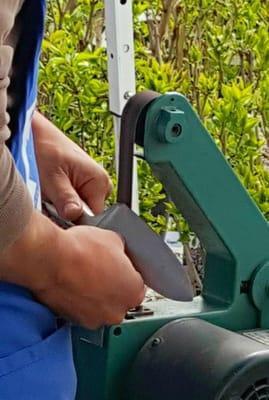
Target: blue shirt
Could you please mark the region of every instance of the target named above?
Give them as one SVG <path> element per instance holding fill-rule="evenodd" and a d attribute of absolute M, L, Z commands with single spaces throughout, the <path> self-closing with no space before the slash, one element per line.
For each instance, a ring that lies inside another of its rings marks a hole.
<path fill-rule="evenodd" d="M 36 301 L 28 290 L 11 284 L 0 283 L 0 400 L 74 400 L 76 387 L 76 379 L 73 362 L 70 329 L 68 325 L 58 326 L 56 317 L 50 310 Z M 45 5 L 45 0 L 25 0 L 24 4 L 19 16 L 22 21 L 22 29 L 19 42 L 14 57 L 14 64 L 19 64 L 18 73 L 12 81 L 10 91 L 16 94 L 16 105 L 10 110 L 12 138 L 9 145 L 17 166 L 30 191 L 35 207 L 41 208 L 40 187 L 34 149 L 31 121 L 36 102 L 38 69 L 39 57 L 44 25 Z"/>

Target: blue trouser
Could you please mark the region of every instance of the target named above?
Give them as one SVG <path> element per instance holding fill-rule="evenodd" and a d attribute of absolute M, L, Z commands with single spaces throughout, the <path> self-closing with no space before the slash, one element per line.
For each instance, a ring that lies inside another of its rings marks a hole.
<path fill-rule="evenodd" d="M 1 283 L 0 288 L 0 400 L 74 400 L 76 388 L 76 377 L 73 364 L 70 329 L 67 325 L 57 328 L 57 321 L 54 315 L 45 307 L 36 302 L 28 291 L 17 286 Z"/>

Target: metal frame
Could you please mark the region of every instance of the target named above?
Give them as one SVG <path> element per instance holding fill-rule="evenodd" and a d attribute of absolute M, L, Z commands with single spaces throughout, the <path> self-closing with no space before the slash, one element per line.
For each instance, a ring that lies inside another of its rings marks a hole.
<path fill-rule="evenodd" d="M 135 74 L 134 51 L 133 26 L 132 0 L 105 0 L 105 17 L 107 44 L 108 60 L 108 76 L 110 88 L 109 92 L 110 108 L 111 112 L 116 116 L 120 117 L 129 95 L 135 93 Z"/>
<path fill-rule="evenodd" d="M 114 127 L 116 138 L 116 168 L 118 171 L 119 149 L 121 115 L 127 101 L 136 91 L 135 69 L 134 50 L 133 17 L 132 6 L 132 0 L 105 0 L 105 18 L 107 45 L 108 64 L 109 98 L 110 110 L 114 117 Z M 137 172 L 136 160 L 134 158 L 133 194 L 132 209 L 138 213 L 139 208 L 138 203 L 138 195 Z"/>

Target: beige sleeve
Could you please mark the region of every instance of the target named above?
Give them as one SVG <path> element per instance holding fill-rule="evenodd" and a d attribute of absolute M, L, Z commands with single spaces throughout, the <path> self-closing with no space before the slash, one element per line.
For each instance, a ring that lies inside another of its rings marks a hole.
<path fill-rule="evenodd" d="M 0 0 L 1 4 L 0 11 L 0 251 L 2 251 L 16 240 L 20 235 L 29 221 L 33 210 L 32 202 L 28 191 L 20 175 L 15 166 L 14 162 L 5 142 L 10 137 L 10 132 L 8 128 L 9 118 L 7 111 L 7 91 L 10 81 L 8 75 L 12 64 L 12 60 L 14 51 L 12 47 L 5 45 L 8 35 L 14 25 L 15 18 L 21 7 L 24 0 Z"/>

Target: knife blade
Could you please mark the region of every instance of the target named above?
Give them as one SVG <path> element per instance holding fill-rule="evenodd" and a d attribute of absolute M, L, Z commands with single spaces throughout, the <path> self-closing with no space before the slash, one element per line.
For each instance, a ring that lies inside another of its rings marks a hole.
<path fill-rule="evenodd" d="M 191 301 L 193 298 L 193 292 L 189 277 L 178 259 L 166 243 L 138 216 L 128 207 L 124 204 L 116 203 L 101 214 L 94 216 L 85 206 L 82 216 L 77 220 L 75 224 L 69 222 L 69 226 L 80 225 L 85 225 L 98 227 L 104 229 L 111 230 L 117 233 L 124 239 L 125 245 L 125 252 L 143 278 L 146 285 L 162 295 L 168 298 L 179 301 Z M 45 208 L 54 219 L 59 220 L 59 217 L 55 208 L 50 204 L 46 204 Z"/>

